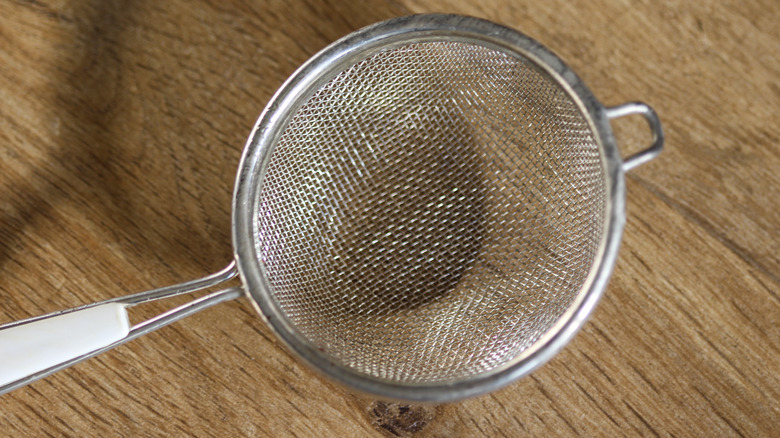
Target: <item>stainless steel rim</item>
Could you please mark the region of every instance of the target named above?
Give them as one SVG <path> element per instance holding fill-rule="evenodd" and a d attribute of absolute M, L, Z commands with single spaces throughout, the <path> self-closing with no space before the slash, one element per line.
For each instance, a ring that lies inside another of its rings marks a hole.
<path fill-rule="evenodd" d="M 349 35 L 331 45 L 312 58 L 290 77 L 271 100 L 250 134 L 239 167 L 233 202 L 233 242 L 238 269 L 246 290 L 257 310 L 288 347 L 315 369 L 351 388 L 383 398 L 413 401 L 445 402 L 489 392 L 504 386 L 529 373 L 550 359 L 567 344 L 592 312 L 605 288 L 615 262 L 625 219 L 625 189 L 622 162 L 613 137 L 605 109 L 575 74 L 555 55 L 533 40 L 513 30 L 480 19 L 451 15 L 421 15 L 396 19 L 374 25 Z M 585 290 L 548 334 L 511 362 L 492 371 L 462 380 L 443 383 L 404 385 L 374 378 L 335 364 L 324 354 L 304 340 L 288 322 L 270 295 L 270 288 L 254 244 L 254 225 L 258 193 L 263 181 L 266 166 L 277 139 L 284 127 L 286 115 L 292 113 L 320 85 L 348 65 L 380 50 L 406 43 L 432 40 L 441 41 L 461 41 L 481 44 L 526 59 L 558 83 L 570 96 L 587 119 L 602 152 L 608 194 L 606 231 L 600 244 L 598 260 L 586 283 Z"/>

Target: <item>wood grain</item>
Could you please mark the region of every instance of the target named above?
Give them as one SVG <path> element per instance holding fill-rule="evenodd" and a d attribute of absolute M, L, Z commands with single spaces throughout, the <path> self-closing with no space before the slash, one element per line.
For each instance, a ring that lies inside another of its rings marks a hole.
<path fill-rule="evenodd" d="M 230 259 L 230 203 L 236 167 L 247 133 L 272 93 L 301 62 L 338 37 L 378 20 L 411 13 L 450 12 L 486 17 L 527 33 L 563 57 L 606 105 L 641 99 L 657 108 L 669 139 L 661 158 L 628 174 L 628 220 L 614 276 L 594 316 L 569 346 L 536 373 L 496 393 L 444 406 L 402 407 L 379 404 L 325 381 L 288 354 L 244 301 L 219 306 L 0 398 L 0 435 L 17 436 L 711 436 L 780 437 L 780 85 L 780 3 L 773 1 L 655 1 L 599 0 L 576 2 L 417 0 L 354 2 L 301 0 L 256 2 L 4 1 L 0 1 L 0 323 L 199 277 L 222 268 Z M 627 152 L 648 140 L 643 124 L 629 121 L 616 127 Z M 140 318 L 167 309 L 168 304 L 149 304 L 131 317 Z"/>

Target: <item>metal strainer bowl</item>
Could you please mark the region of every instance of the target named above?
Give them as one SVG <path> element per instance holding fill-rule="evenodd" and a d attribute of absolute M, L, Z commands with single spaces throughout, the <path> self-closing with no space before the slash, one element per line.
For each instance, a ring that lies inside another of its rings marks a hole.
<path fill-rule="evenodd" d="M 553 356 L 582 325 L 603 292 L 615 260 L 625 218 L 624 171 L 659 154 L 664 139 L 656 114 L 645 104 L 633 103 L 605 109 L 565 64 L 533 40 L 514 31 L 483 20 L 449 15 L 427 15 L 395 19 L 358 31 L 329 46 L 301 67 L 277 92 L 252 131 L 239 168 L 233 207 L 233 240 L 237 262 L 220 273 L 195 282 L 100 303 L 127 306 L 216 284 L 239 272 L 244 285 L 209 295 L 159 318 L 127 329 L 121 337 L 19 378 L 3 388 L 9 390 L 217 302 L 245 294 L 289 347 L 316 369 L 353 388 L 385 398 L 421 401 L 446 401 L 488 392 L 523 376 Z M 634 113 L 646 116 L 655 137 L 650 147 L 625 161 L 620 158 L 608 119 Z M 1 334 L 36 326 L 25 321 L 7 326 Z M 75 315 L 68 311 L 55 314 L 61 318 Z"/>

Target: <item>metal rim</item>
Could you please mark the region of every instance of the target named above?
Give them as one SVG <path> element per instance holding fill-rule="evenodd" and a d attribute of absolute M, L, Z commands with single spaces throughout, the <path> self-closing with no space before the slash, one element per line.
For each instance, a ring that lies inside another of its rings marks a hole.
<path fill-rule="evenodd" d="M 535 41 L 513 30 L 481 19 L 452 15 L 419 15 L 386 21 L 355 32 L 330 45 L 301 66 L 283 85 L 273 97 L 253 128 L 244 150 L 239 167 L 233 201 L 232 237 L 237 265 L 246 290 L 256 309 L 286 345 L 314 369 L 351 388 L 383 398 L 413 401 L 440 402 L 456 400 L 496 390 L 529 373 L 550 359 L 570 341 L 592 312 L 605 288 L 615 262 L 625 219 L 625 190 L 622 163 L 604 108 L 575 74 L 555 55 Z M 254 239 L 255 208 L 266 167 L 278 137 L 284 128 L 285 115 L 290 113 L 321 84 L 341 68 L 380 50 L 399 44 L 427 40 L 461 40 L 492 47 L 525 58 L 556 81 L 576 103 L 588 121 L 601 150 L 604 163 L 608 214 L 596 264 L 581 293 L 548 334 L 514 360 L 492 371 L 461 381 L 427 384 L 402 384 L 380 380 L 335 364 L 323 353 L 303 340 L 286 320 L 269 293 L 270 285 L 258 259 Z"/>

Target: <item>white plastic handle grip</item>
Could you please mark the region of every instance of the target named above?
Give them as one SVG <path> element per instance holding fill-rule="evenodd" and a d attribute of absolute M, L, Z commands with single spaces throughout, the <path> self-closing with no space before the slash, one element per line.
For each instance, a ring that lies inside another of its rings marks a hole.
<path fill-rule="evenodd" d="M 69 360 L 110 345 L 126 337 L 130 331 L 126 305 L 119 303 L 106 303 L 54 316 L 37 320 L 0 330 L 0 386 L 4 385 L 45 370 Z"/>
<path fill-rule="evenodd" d="M 0 395 L 21 387 L 155 330 L 219 303 L 245 296 L 243 288 L 234 287 L 215 292 L 190 301 L 130 327 L 126 308 L 131 306 L 206 289 L 234 278 L 238 273 L 235 262 L 231 262 L 225 269 L 200 279 L 82 306 L 7 324 L 0 326 Z"/>

